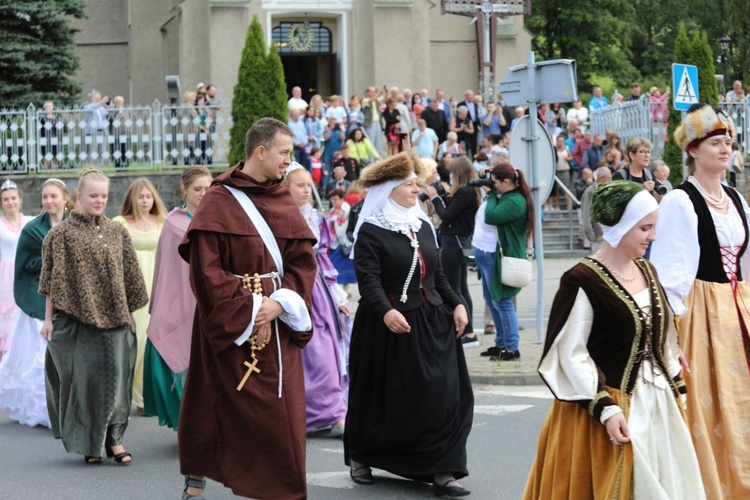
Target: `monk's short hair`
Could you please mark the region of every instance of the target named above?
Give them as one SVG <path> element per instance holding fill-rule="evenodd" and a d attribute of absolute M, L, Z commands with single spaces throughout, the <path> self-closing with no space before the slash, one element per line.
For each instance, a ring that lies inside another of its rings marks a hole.
<path fill-rule="evenodd" d="M 294 135 L 290 128 L 282 122 L 274 118 L 265 117 L 259 120 L 249 129 L 246 135 L 245 146 L 245 158 L 249 159 L 252 155 L 255 149 L 260 145 L 269 150 L 274 144 L 275 138 L 277 133 L 283 133 L 293 138 Z"/>

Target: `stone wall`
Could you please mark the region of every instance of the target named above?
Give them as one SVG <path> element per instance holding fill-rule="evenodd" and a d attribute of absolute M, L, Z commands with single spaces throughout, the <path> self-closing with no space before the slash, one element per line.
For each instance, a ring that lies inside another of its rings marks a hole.
<path fill-rule="evenodd" d="M 150 173 L 146 175 L 126 174 L 117 174 L 110 176 L 111 182 L 109 197 L 106 210 L 106 215 L 111 218 L 119 214 L 123 199 L 131 183 L 139 177 L 146 177 L 152 182 L 162 199 L 168 211 L 177 206 L 182 206 L 180 185 L 181 171 L 169 172 Z M 42 183 L 49 177 L 37 176 L 17 176 L 10 178 L 23 190 L 23 214 L 28 215 L 36 215 L 40 212 Z M 75 191 L 78 181 L 77 177 L 66 177 L 62 175 L 58 177 L 65 182 L 71 192 Z M 213 175 L 217 175 L 224 170 L 217 169 Z M 1 177 L 0 182 L 4 182 L 7 177 Z"/>

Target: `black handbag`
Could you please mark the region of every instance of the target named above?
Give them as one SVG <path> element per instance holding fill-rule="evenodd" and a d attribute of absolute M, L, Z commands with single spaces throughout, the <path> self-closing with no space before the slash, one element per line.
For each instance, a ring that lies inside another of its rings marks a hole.
<path fill-rule="evenodd" d="M 463 237 L 464 241 L 462 243 L 462 238 L 457 235 L 455 235 L 458 244 L 462 251 L 463 257 L 463 262 L 468 265 L 473 265 L 475 262 L 474 250 L 471 244 L 471 237 Z"/>

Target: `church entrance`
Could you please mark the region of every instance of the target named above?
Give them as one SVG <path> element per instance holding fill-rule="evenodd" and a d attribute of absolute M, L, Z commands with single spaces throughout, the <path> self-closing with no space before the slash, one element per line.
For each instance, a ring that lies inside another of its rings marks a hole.
<path fill-rule="evenodd" d="M 312 96 L 319 93 L 325 100 L 328 96 L 339 93 L 338 82 L 338 76 L 336 70 L 336 54 L 326 55 L 281 55 L 287 89 L 287 94 L 291 96 L 291 89 L 295 86 L 299 86 L 302 90 L 302 97 L 309 103 Z"/>
<path fill-rule="evenodd" d="M 272 41 L 276 46 L 282 61 L 287 88 L 287 94 L 291 96 L 291 89 L 295 86 L 299 86 L 302 90 L 302 97 L 309 102 L 311 97 L 316 94 L 320 94 L 324 98 L 339 92 L 339 76 L 337 70 L 337 59 L 336 54 L 332 52 L 331 31 L 320 22 L 280 22 L 272 31 Z"/>

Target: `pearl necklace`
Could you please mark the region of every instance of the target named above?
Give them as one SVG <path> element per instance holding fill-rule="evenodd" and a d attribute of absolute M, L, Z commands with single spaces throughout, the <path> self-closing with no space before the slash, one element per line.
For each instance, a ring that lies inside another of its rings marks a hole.
<path fill-rule="evenodd" d="M 415 233 L 411 232 L 412 233 L 406 234 L 409 238 L 411 247 L 415 249 L 414 250 L 412 261 L 402 292 L 400 299 L 401 303 L 406 303 L 408 298 L 407 295 L 407 291 L 416 269 L 419 259 L 419 243 Z"/>
<path fill-rule="evenodd" d="M 727 195 L 723 188 L 720 187 L 721 191 L 721 195 L 717 197 L 710 195 L 705 189 L 698 181 L 695 177 L 691 176 L 687 180 L 693 184 L 705 200 L 719 210 L 723 210 L 727 208 L 729 200 Z"/>
<path fill-rule="evenodd" d="M 631 276 L 627 278 L 623 275 L 616 271 L 602 256 L 601 251 L 597 251 L 594 255 L 613 275 L 618 281 L 625 283 L 630 283 L 636 280 L 637 274 L 637 267 L 632 260 L 630 263 L 632 271 Z"/>

